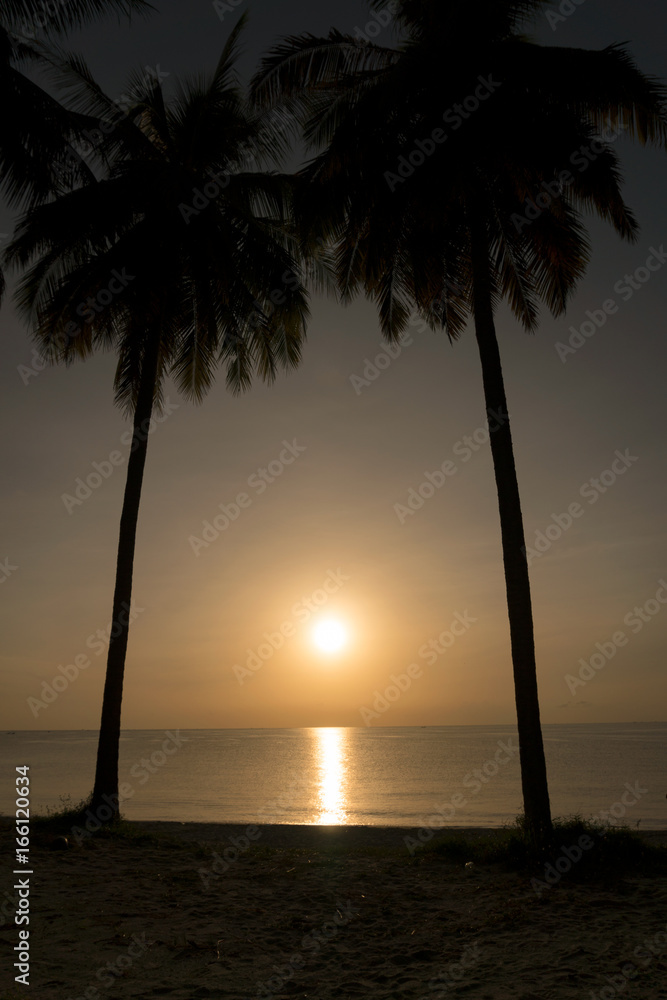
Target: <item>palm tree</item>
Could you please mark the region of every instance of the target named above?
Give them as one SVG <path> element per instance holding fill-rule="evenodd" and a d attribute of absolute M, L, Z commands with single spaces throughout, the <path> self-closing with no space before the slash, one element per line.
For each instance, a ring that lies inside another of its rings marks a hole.
<path fill-rule="evenodd" d="M 527 331 L 536 329 L 540 300 L 557 316 L 586 267 L 590 250 L 581 214 L 591 210 L 610 223 L 623 238 L 636 239 L 637 225 L 623 198 L 614 138 L 621 130 L 640 141 L 664 143 L 667 135 L 663 87 L 640 72 L 622 46 L 593 51 L 539 46 L 518 32 L 522 22 L 548 5 L 547 0 L 482 0 L 475 4 L 422 0 L 400 0 L 394 9 L 399 45 L 383 46 L 331 30 L 327 37 L 289 37 L 268 53 L 253 83 L 254 100 L 266 106 L 288 107 L 298 115 L 308 147 L 319 153 L 302 173 L 310 183 L 299 208 L 305 247 L 323 238 L 335 249 L 339 287 L 345 301 L 361 290 L 377 303 L 384 336 L 394 341 L 407 326 L 413 309 L 433 328 L 443 328 L 452 340 L 459 337 L 472 317 L 480 356 L 499 506 L 519 738 L 525 830 L 536 846 L 548 844 L 552 826 L 539 707 L 531 599 L 521 506 L 494 314 L 503 298 Z M 371 4 L 386 20 L 390 0 L 371 0 Z"/>
<path fill-rule="evenodd" d="M 131 16 L 133 12 L 146 13 L 153 8 L 144 0 L 70 0 L 47 7 L 42 0 L 6 0 L 0 7 L 0 91 L 3 101 L 3 126 L 0 130 L 0 191 L 11 205 L 26 207 L 48 199 L 53 193 L 89 177 L 90 167 L 71 145 L 90 122 L 66 109 L 28 74 L 32 70 L 44 70 L 50 51 L 48 43 L 64 33 L 111 14 Z M 5 289 L 5 276 L 0 270 L 0 302 Z"/>
<path fill-rule="evenodd" d="M 99 820 L 118 813 L 118 759 L 123 679 L 128 640 L 136 530 L 151 414 L 160 408 L 165 377 L 171 376 L 184 396 L 199 402 L 211 385 L 217 365 L 225 365 L 228 389 L 236 393 L 249 387 L 254 373 L 270 383 L 279 369 L 297 366 L 307 317 L 307 301 L 291 246 L 288 217 L 292 183 L 287 176 L 261 171 L 258 165 L 272 145 L 271 133 L 242 97 L 234 69 L 242 23 L 237 24 L 225 46 L 215 72 L 181 85 L 174 100 L 167 103 L 160 83 L 144 87 L 144 93 L 107 138 L 108 174 L 31 211 L 22 220 L 6 256 L 11 264 L 28 269 L 16 293 L 19 306 L 33 323 L 36 339 L 51 361 L 68 363 L 103 348 L 116 351 L 115 399 L 133 418 L 133 432 L 121 519 L 112 619 L 95 780 L 90 807 Z M 115 109 L 78 59 L 69 60 L 69 103 L 103 119 Z"/>
<path fill-rule="evenodd" d="M 79 180 L 87 176 L 87 165 L 70 146 L 84 120 L 67 109 L 28 74 L 32 71 L 42 72 L 48 62 L 51 44 L 59 37 L 92 21 L 113 15 L 130 17 L 135 12 L 145 14 L 153 8 L 144 0 L 75 0 L 47 5 L 41 0 L 5 0 L 0 9 L 0 87 L 3 98 L 3 127 L 0 131 L 0 189 L 12 205 L 27 205 L 45 199 L 62 186 L 64 179 Z"/>

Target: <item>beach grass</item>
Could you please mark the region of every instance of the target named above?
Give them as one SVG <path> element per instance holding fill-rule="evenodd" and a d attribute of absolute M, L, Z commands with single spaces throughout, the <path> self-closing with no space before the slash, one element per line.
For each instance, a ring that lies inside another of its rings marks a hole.
<path fill-rule="evenodd" d="M 562 856 L 581 854 L 577 863 L 572 865 L 572 879 L 617 876 L 633 871 L 667 873 L 667 845 L 653 842 L 646 836 L 626 826 L 609 826 L 576 816 L 554 819 L 554 839 L 551 847 L 536 853 L 527 839 L 520 819 L 513 825 L 497 830 L 444 832 L 424 847 L 422 854 L 433 853 L 456 863 L 484 865 L 497 864 L 518 872 L 540 869 Z M 583 850 L 578 846 L 582 839 L 592 847 Z"/>
<path fill-rule="evenodd" d="M 251 856 L 261 859 L 288 852 L 295 857 L 318 854 L 331 859 L 351 857 L 404 858 L 408 864 L 420 865 L 424 860 L 433 857 L 457 866 L 498 865 L 520 873 L 542 868 L 561 853 L 575 850 L 582 838 L 588 838 L 593 848 L 581 851 L 581 859 L 573 866 L 575 878 L 605 877 L 633 871 L 667 873 L 667 832 L 662 839 L 657 832 L 634 830 L 626 826 L 611 826 L 575 815 L 554 819 L 554 839 L 551 847 L 536 854 L 526 836 L 522 817 L 502 828 L 453 828 L 436 831 L 431 840 L 408 851 L 405 842 L 414 837 L 416 831 L 392 827 L 319 827 L 282 824 L 260 827 L 261 837 L 247 848 Z M 206 835 L 194 845 L 190 839 L 189 846 L 203 857 L 208 853 L 202 840 L 210 840 L 213 850 L 216 840 L 226 847 L 230 835 L 242 835 L 242 825 L 129 821 L 123 817 L 92 830 L 85 826 L 90 816 L 88 799 L 73 803 L 70 796 L 61 796 L 61 806 L 31 817 L 33 834 L 43 846 L 59 837 L 75 838 L 69 845 L 79 847 L 97 840 L 127 841 L 137 845 L 182 848 L 186 842 L 181 835 L 200 827 L 206 827 Z M 0 827 L 14 823 L 9 817 L 0 817 Z M 77 831 L 86 833 L 84 838 L 77 836 Z"/>

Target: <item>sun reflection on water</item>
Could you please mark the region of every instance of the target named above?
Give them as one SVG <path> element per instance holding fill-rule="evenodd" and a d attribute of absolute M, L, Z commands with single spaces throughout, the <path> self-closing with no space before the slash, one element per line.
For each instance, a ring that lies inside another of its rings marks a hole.
<path fill-rule="evenodd" d="M 347 737 L 346 730 L 342 728 L 317 728 L 312 731 L 316 744 L 319 770 L 318 779 L 318 797 L 314 822 L 318 825 L 338 825 L 347 823 L 346 800 L 346 785 Z"/>

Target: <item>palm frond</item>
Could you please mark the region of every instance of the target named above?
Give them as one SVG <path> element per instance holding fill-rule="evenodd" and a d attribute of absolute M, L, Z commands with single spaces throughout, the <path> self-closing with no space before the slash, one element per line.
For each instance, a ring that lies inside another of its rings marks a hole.
<path fill-rule="evenodd" d="M 147 16 L 155 11 L 154 7 L 145 0 L 69 0 L 65 3 L 53 3 L 47 6 L 42 0 L 3 0 L 2 9 L 0 13 L 0 27 L 19 33 L 26 30 L 43 32 L 47 34 L 61 34 L 107 16 L 115 16 L 118 20 L 135 14 Z"/>
<path fill-rule="evenodd" d="M 397 61 L 399 55 L 394 50 L 367 42 L 332 29 L 327 37 L 319 37 L 309 34 L 288 37 L 278 44 L 261 61 L 259 69 L 251 83 L 251 97 L 257 104 L 271 105 L 285 98 L 293 98 L 324 87 L 339 86 L 345 81 L 351 83 L 359 74 L 380 72 Z"/>

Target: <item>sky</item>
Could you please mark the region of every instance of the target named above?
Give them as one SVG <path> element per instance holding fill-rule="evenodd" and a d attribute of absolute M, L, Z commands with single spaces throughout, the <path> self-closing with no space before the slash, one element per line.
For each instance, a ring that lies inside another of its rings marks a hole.
<path fill-rule="evenodd" d="M 298 370 L 236 398 L 225 391 L 223 375 L 200 407 L 188 404 L 169 385 L 167 412 L 150 437 L 135 559 L 134 600 L 124 689 L 123 728 L 455 725 L 514 723 L 515 710 L 498 515 L 478 356 L 471 328 L 452 346 L 442 333 L 417 331 L 389 356 L 372 305 L 360 299 L 348 307 L 315 296 L 303 363 Z M 656 721 L 664 718 L 667 623 L 667 480 L 664 462 L 666 341 L 664 311 L 667 231 L 666 154 L 619 140 L 627 198 L 642 226 L 638 243 L 625 243 L 592 219 L 593 262 L 563 318 L 543 313 L 538 333 L 528 336 L 503 308 L 497 318 L 529 552 L 542 720 L 547 723 Z M 7 300 L 1 312 L 2 485 L 0 729 L 96 729 L 99 724 L 129 426 L 113 403 L 114 357 L 106 354 L 69 368 L 41 368 L 28 332 Z M 109 22 L 72 37 L 109 93 L 121 95 L 131 69 L 157 68 L 166 80 L 212 66 L 241 10 L 251 12 L 241 70 L 248 78 L 261 54 L 279 37 L 304 31 L 368 31 L 369 10 L 356 0 L 285 3 L 156 0 L 157 14 L 131 25 Z M 587 0 L 557 20 L 539 17 L 531 31 L 542 43 L 596 48 L 625 41 L 644 72 L 664 77 L 667 12 L 659 0 L 631 6 L 616 0 Z M 312 629 L 326 619 L 345 626 L 348 641 L 337 653 L 317 648 Z M 0 216 L 0 233 L 12 232 L 7 209 Z"/>

